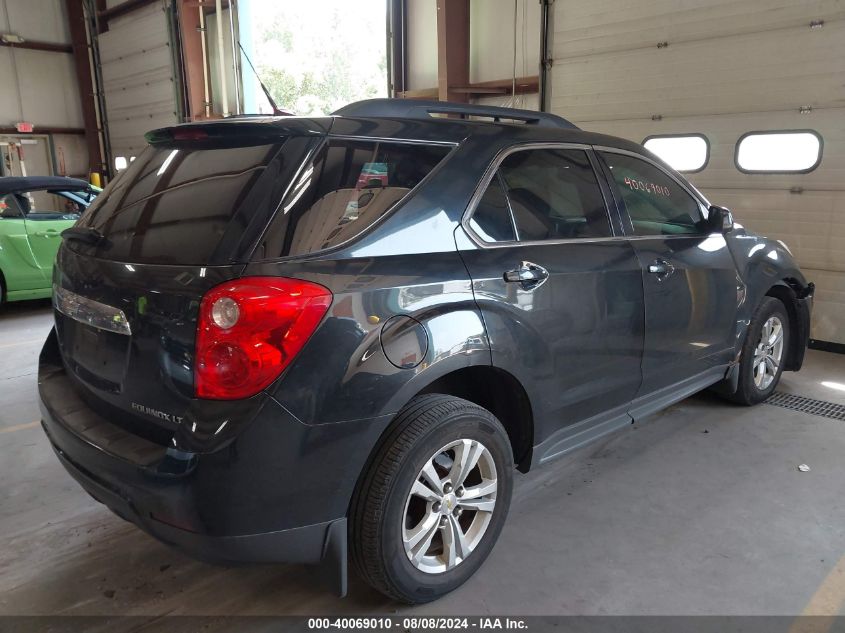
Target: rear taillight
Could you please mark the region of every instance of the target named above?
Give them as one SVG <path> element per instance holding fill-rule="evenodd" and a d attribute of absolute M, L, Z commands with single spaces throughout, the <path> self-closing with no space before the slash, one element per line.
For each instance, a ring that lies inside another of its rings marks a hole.
<path fill-rule="evenodd" d="M 316 328 L 331 304 L 332 296 L 329 290 L 320 285 L 296 279 L 268 277 L 244 277 L 215 287 L 203 297 L 200 308 L 196 346 L 195 373 L 195 393 L 198 398 L 228 400 L 250 397 L 270 385 L 293 360 Z"/>

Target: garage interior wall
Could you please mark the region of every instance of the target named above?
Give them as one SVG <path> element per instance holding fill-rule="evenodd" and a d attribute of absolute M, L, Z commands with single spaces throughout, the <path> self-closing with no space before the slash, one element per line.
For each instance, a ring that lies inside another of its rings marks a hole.
<path fill-rule="evenodd" d="M 86 176 L 88 157 L 84 138 L 80 132 L 84 125 L 73 57 L 69 47 L 71 42 L 64 0 L 0 0 L 0 33 L 18 36 L 29 42 L 37 42 L 67 47 L 68 51 L 38 50 L 0 45 L 0 131 L 0 143 L 18 143 L 23 139 L 35 142 L 22 146 L 29 175 L 60 175 Z M 11 133 L 15 124 L 22 121 L 35 124 L 35 135 Z M 69 133 L 41 135 L 37 132 L 52 128 L 66 129 Z M 10 173 L 19 175 L 16 158 Z"/>

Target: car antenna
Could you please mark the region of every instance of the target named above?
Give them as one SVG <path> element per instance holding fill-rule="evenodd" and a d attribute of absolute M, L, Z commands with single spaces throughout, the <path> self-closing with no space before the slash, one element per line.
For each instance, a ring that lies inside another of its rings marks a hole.
<path fill-rule="evenodd" d="M 240 42 L 238 40 L 238 45 L 242 54 L 247 61 L 251 69 L 255 75 L 261 87 L 273 110 L 273 115 L 291 116 L 295 113 L 280 109 L 271 95 L 268 89 L 263 82 L 260 76 Z"/>

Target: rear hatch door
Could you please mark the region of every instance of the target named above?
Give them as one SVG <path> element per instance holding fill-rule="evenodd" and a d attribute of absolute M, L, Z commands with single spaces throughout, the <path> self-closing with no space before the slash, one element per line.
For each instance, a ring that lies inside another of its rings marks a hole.
<path fill-rule="evenodd" d="M 153 136 L 154 142 L 97 198 L 74 229 L 75 237 L 64 238 L 53 274 L 57 338 L 64 365 L 90 406 L 124 426 L 138 427 L 155 440 L 166 440 L 185 418 L 194 400 L 194 349 L 199 305 L 203 295 L 213 286 L 240 275 L 257 238 L 271 218 L 301 162 L 319 141 L 317 132 L 292 135 L 276 134 L 213 134 L 214 126 L 179 128 L 192 132 L 175 141 L 165 130 Z"/>

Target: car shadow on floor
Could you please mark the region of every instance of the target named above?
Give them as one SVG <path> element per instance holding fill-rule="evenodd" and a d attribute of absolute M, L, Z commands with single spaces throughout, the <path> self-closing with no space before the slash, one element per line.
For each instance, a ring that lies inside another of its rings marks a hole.
<path fill-rule="evenodd" d="M 34 316 L 42 315 L 51 309 L 51 299 L 39 299 L 37 300 L 6 302 L 0 303 L 0 321 L 23 319 Z"/>
<path fill-rule="evenodd" d="M 54 615 L 115 615 L 132 614 L 155 615 L 273 615 L 391 611 L 397 607 L 350 573 L 349 596 L 343 600 L 333 594 L 324 570 L 318 566 L 277 564 L 232 566 L 213 565 L 194 560 L 163 544 L 101 507 L 92 505 L 89 511 L 20 537 L 23 544 L 17 555 L 10 553 L 16 547 L 12 537 L 4 564 L 13 567 L 17 556 L 27 560 L 40 559 L 28 581 L 7 588 L 0 609 L 1 614 Z M 39 556 L 25 550 L 33 547 L 51 554 Z"/>

